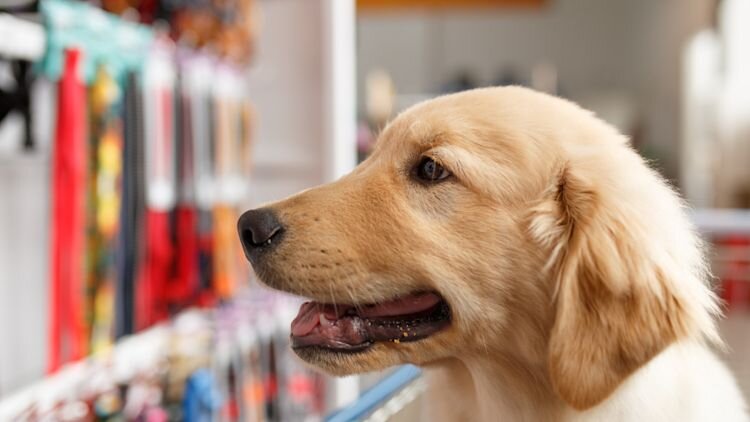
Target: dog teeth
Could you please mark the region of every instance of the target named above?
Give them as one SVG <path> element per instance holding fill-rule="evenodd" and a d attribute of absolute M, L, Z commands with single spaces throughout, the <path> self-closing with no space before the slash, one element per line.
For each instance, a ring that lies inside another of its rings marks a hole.
<path fill-rule="evenodd" d="M 333 324 L 333 321 L 327 319 L 324 313 L 319 313 L 319 320 L 320 324 L 325 326 L 329 326 Z"/>

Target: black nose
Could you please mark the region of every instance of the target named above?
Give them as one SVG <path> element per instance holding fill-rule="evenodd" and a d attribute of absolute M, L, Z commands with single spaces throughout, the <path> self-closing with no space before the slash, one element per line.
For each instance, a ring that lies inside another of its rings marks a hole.
<path fill-rule="evenodd" d="M 278 241 L 283 230 L 282 226 L 273 210 L 268 208 L 262 208 L 245 212 L 240 218 L 238 222 L 238 229 L 241 241 L 246 254 L 249 258 L 261 250 L 270 247 L 276 241 Z"/>

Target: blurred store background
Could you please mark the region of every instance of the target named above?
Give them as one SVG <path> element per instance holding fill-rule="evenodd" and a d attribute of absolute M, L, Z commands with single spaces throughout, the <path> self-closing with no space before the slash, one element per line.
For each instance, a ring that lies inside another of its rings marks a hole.
<path fill-rule="evenodd" d="M 694 211 L 692 215 L 711 246 L 710 257 L 728 316 L 721 324 L 730 352 L 724 355 L 750 398 L 750 147 L 750 4 L 745 0 L 103 0 L 0 0 L 0 420 L 46 418 L 61 420 L 144 415 L 192 420 L 211 413 L 223 420 L 318 420 L 353 402 L 374 421 L 398 413 L 409 421 L 421 387 L 410 367 L 370 389 L 384 374 L 333 380 L 308 371 L 286 349 L 287 328 L 299 302 L 257 288 L 239 249 L 233 225 L 242 210 L 342 176 L 368 154 L 380 128 L 404 108 L 435 95 L 483 86 L 517 84 L 573 99 L 628 134 L 636 148 L 681 191 Z M 367 390 L 370 407 L 356 400 Z"/>

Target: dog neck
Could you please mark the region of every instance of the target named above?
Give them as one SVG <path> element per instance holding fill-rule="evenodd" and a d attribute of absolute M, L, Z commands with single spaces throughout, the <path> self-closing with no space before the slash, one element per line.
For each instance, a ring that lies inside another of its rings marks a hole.
<path fill-rule="evenodd" d="M 432 409 L 424 409 L 434 414 L 427 420 L 516 421 L 560 421 L 569 408 L 553 390 L 547 359 L 548 342 L 554 319 L 553 311 L 544 305 L 550 300 L 545 296 L 545 290 L 540 289 L 536 298 L 518 309 L 508 313 L 507 325 L 515 328 L 503 333 L 483 336 L 477 332 L 477 338 L 484 338 L 487 342 L 461 356 L 445 359 L 426 366 L 430 396 L 428 402 Z M 546 280 L 540 279 L 537 285 L 542 285 Z M 539 307 L 530 311 L 533 306 Z"/>
<path fill-rule="evenodd" d="M 506 420 L 511 421 L 548 421 L 559 420 L 565 409 L 564 403 L 554 394 L 546 368 L 532 365 L 519 359 L 490 357 L 466 359 L 448 359 L 429 366 L 425 367 L 428 381 L 427 412 L 430 420 L 453 421 L 457 420 L 490 421 Z"/>

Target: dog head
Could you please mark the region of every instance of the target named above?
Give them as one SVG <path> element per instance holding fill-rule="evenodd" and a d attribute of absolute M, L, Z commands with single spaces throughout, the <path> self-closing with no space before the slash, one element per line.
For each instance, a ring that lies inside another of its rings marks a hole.
<path fill-rule="evenodd" d="M 603 400 L 627 377 L 678 338 L 715 336 L 712 317 L 716 310 L 712 295 L 703 282 L 705 274 L 700 247 L 674 193 L 615 130 L 572 103 L 517 87 L 478 89 L 427 101 L 404 112 L 382 131 L 373 154 L 350 174 L 337 181 L 243 214 L 238 226 L 246 254 L 259 278 L 270 287 L 310 298 L 293 324 L 292 344 L 301 359 L 337 375 L 375 370 L 400 363 L 428 364 L 448 358 L 470 359 L 486 356 L 501 356 L 542 366 L 557 394 L 572 406 L 583 410 Z"/>

